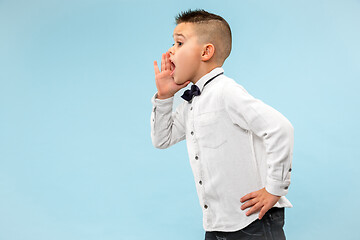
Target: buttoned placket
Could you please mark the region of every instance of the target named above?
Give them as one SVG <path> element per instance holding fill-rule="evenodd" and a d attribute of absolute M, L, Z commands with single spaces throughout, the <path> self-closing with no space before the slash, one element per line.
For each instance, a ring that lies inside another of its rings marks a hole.
<path fill-rule="evenodd" d="M 205 210 L 209 207 L 206 202 L 206 199 L 204 193 L 203 185 L 204 183 L 202 171 L 202 165 L 199 152 L 199 147 L 198 142 L 196 138 L 196 134 L 194 126 L 195 112 L 195 104 L 197 99 L 195 96 L 190 103 L 189 111 L 189 115 L 191 120 L 190 128 L 190 132 L 194 146 L 194 156 L 196 169 L 198 178 L 197 180 L 197 184 L 199 184 L 202 199 L 203 203 L 203 207 Z"/>

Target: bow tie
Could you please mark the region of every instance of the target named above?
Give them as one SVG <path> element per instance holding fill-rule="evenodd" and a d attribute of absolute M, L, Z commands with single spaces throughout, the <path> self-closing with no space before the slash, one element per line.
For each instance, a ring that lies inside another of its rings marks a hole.
<path fill-rule="evenodd" d="M 191 102 L 191 101 L 194 95 L 195 96 L 199 96 L 201 94 L 200 90 L 197 85 L 192 85 L 190 90 L 186 90 L 182 96 L 181 97 L 186 100 L 186 101 Z"/>
<path fill-rule="evenodd" d="M 190 103 L 191 103 L 193 97 L 195 96 L 199 96 L 201 93 L 199 87 L 194 84 L 195 85 L 192 85 L 190 90 L 186 90 L 182 96 L 181 96 L 182 98 Z M 204 84 L 204 86 L 217 77 L 224 73 L 219 73 L 219 74 L 215 76 L 209 80 Z"/>

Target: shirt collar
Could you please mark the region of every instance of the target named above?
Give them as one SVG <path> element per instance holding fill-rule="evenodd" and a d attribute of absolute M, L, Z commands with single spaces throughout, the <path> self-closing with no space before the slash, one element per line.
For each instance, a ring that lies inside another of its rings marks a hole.
<path fill-rule="evenodd" d="M 224 72 L 223 68 L 219 67 L 218 67 L 214 69 L 202 77 L 197 81 L 195 85 L 200 89 L 200 91 L 201 93 L 203 89 L 206 82 L 210 79 L 218 74 L 222 73 Z"/>

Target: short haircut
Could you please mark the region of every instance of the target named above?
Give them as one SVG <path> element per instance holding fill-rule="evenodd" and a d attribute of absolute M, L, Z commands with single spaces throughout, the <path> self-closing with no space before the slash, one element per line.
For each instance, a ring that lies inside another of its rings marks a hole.
<path fill-rule="evenodd" d="M 181 23 L 194 23 L 196 33 L 199 39 L 199 43 L 212 43 L 215 47 L 215 60 L 222 65 L 226 59 L 230 54 L 232 46 L 232 41 L 231 30 L 229 25 L 223 17 L 213 14 L 201 9 L 197 9 L 195 10 L 190 10 L 183 12 L 179 13 L 175 18 L 177 25 Z"/>

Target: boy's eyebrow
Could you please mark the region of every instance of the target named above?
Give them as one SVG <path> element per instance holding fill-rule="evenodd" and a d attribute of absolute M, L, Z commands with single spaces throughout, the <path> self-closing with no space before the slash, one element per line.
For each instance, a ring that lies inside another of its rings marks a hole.
<path fill-rule="evenodd" d="M 172 36 L 175 37 L 175 35 L 178 36 L 185 38 L 186 37 L 182 34 L 176 33 Z"/>

